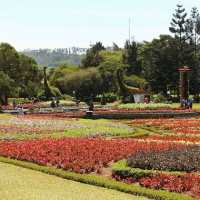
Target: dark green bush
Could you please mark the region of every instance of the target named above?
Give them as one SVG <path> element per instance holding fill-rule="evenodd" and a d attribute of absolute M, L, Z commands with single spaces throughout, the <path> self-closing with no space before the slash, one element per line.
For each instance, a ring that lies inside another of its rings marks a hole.
<path fill-rule="evenodd" d="M 112 174 L 115 175 L 122 177 L 132 177 L 136 179 L 137 179 L 148 176 L 152 175 L 155 172 L 151 170 L 145 170 L 137 168 L 132 168 L 128 166 L 127 165 L 127 161 L 125 160 L 121 160 L 117 162 L 112 165 Z"/>
<path fill-rule="evenodd" d="M 145 169 L 163 170 L 172 171 L 185 171 L 187 172 L 200 171 L 200 147 L 198 146 L 193 146 L 189 145 L 185 147 L 180 149 L 176 148 L 163 151 L 159 152 L 151 151 L 146 152 L 142 151 L 138 151 L 137 153 L 132 156 L 128 158 L 127 162 L 129 167 Z"/>
<path fill-rule="evenodd" d="M 94 100 L 97 102 L 102 102 L 103 97 L 105 101 L 107 103 L 112 103 L 116 101 L 118 97 L 116 94 L 112 93 L 106 93 L 103 95 L 98 95 Z"/>

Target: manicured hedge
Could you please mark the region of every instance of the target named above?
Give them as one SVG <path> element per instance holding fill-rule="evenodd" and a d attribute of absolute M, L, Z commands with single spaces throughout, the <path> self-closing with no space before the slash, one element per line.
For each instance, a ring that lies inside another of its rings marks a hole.
<path fill-rule="evenodd" d="M 138 179 L 144 177 L 149 176 L 153 174 L 153 171 L 151 170 L 144 170 L 137 168 L 132 168 L 127 166 L 127 161 L 125 160 L 121 160 L 117 162 L 112 165 L 112 171 L 113 175 L 116 175 L 124 177 L 132 177 Z"/>
<path fill-rule="evenodd" d="M 128 166 L 127 164 L 127 160 L 124 159 L 117 162 L 112 165 L 112 171 L 113 175 L 117 175 L 125 178 L 128 177 L 132 177 L 136 179 L 139 179 L 144 177 L 148 177 L 154 175 L 154 174 L 163 173 L 163 171 L 153 170 L 146 170 L 138 168 L 133 168 Z M 167 174 L 180 175 L 184 174 L 184 172 L 173 171 L 173 172 L 166 171 L 165 173 Z"/>
<path fill-rule="evenodd" d="M 35 164 L 27 162 L 10 159 L 8 158 L 0 157 L 0 162 L 3 162 L 26 168 L 43 172 L 49 174 L 58 176 L 62 178 L 68 179 L 84 183 L 98 186 L 103 187 L 110 189 L 114 189 L 119 191 L 128 193 L 136 195 L 143 196 L 153 199 L 158 200 L 194 200 L 194 198 L 188 196 L 183 194 L 171 193 L 166 191 L 149 189 L 141 187 L 137 185 L 128 185 L 124 183 L 115 181 L 107 178 L 96 175 L 80 174 L 75 173 L 66 171 L 52 167 L 42 166 Z"/>

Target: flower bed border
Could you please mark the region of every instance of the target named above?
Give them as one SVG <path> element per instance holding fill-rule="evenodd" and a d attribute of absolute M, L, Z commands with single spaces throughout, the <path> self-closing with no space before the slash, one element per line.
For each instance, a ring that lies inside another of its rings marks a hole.
<path fill-rule="evenodd" d="M 111 166 L 112 170 L 112 172 L 115 176 L 116 175 L 127 177 L 131 177 L 129 176 L 136 178 L 140 178 L 153 175 L 159 173 L 170 174 L 177 175 L 182 175 L 188 172 L 173 171 L 169 171 L 151 170 L 137 168 L 133 168 L 126 165 L 126 162 L 128 162 L 124 159 L 115 163 Z"/>
<path fill-rule="evenodd" d="M 123 110 L 117 109 L 119 110 L 95 110 L 92 115 L 87 115 L 87 113 L 83 111 L 79 111 L 73 112 L 72 111 L 68 112 L 54 112 L 36 113 L 32 113 L 27 110 L 25 114 L 36 116 L 47 116 L 51 117 L 68 118 L 79 118 L 100 119 L 102 118 L 107 119 L 139 119 L 160 118 L 166 118 L 193 117 L 200 116 L 200 111 L 196 110 L 191 111 L 185 110 L 134 110 L 130 110 L 132 109 L 127 110 Z M 7 111 L 3 110 L 2 112 L 5 113 L 14 114 L 18 114 L 18 111 Z"/>
<path fill-rule="evenodd" d="M 97 119 L 105 118 L 103 119 L 142 119 L 159 118 L 180 118 L 180 117 L 184 118 L 189 117 L 193 117 L 200 116 L 200 112 L 194 111 L 186 111 L 178 112 L 174 111 L 170 112 L 166 111 L 167 112 L 119 112 L 113 112 L 113 114 L 111 110 L 110 114 L 109 112 L 105 113 L 95 113 L 91 116 L 86 116 L 88 115 L 83 116 L 86 118 Z"/>
<path fill-rule="evenodd" d="M 110 189 L 118 190 L 118 191 L 127 193 L 140 196 L 145 196 L 145 197 L 157 200 L 193 200 L 195 199 L 187 195 L 174 193 L 161 190 L 148 189 L 137 185 L 130 185 L 103 177 L 97 175 L 85 174 L 80 174 L 72 172 L 66 171 L 52 167 L 43 166 L 28 162 L 11 159 L 10 158 L 0 157 L 0 162 L 2 162 L 18 166 L 29 169 L 38 171 L 63 178 L 79 182 L 93 185 Z"/>

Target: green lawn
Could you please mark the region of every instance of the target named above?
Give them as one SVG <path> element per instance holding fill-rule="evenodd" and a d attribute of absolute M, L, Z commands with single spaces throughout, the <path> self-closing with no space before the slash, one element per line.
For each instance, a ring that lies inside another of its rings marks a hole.
<path fill-rule="evenodd" d="M 95 200 L 93 199 L 100 200 L 125 200 L 123 199 L 130 200 L 147 200 L 147 198 L 142 197 L 138 197 L 131 195 L 112 190 L 76 182 L 45 174 L 31 170 L 0 162 L 0 195 L 1 199 L 6 200 L 47 200 L 45 199 L 52 200 Z"/>
<path fill-rule="evenodd" d="M 159 103 L 151 103 L 147 104 L 141 103 L 128 103 L 126 104 L 121 104 L 117 105 L 117 108 L 124 109 L 141 109 L 145 110 L 145 109 L 149 110 L 148 109 L 152 110 L 159 109 L 172 109 L 177 108 L 181 105 L 177 104 L 173 104 Z"/>
<path fill-rule="evenodd" d="M 146 110 L 144 109 L 150 110 L 163 109 L 167 108 L 165 109 L 175 109 L 180 108 L 180 103 L 174 103 L 170 104 L 162 103 L 151 103 L 147 104 L 141 103 L 129 103 L 127 104 L 114 104 L 114 106 L 112 107 L 123 109 L 142 109 Z M 193 109 L 200 109 L 200 103 L 193 103 Z"/>

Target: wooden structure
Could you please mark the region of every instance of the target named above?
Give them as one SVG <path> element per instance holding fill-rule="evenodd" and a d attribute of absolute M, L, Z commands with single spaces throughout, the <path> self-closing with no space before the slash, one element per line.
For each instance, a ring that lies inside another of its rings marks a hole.
<path fill-rule="evenodd" d="M 188 100 L 189 96 L 189 73 L 191 70 L 189 67 L 185 66 L 182 67 L 178 69 L 180 73 L 179 89 L 180 95 L 180 102 L 182 102 L 186 100 Z"/>

